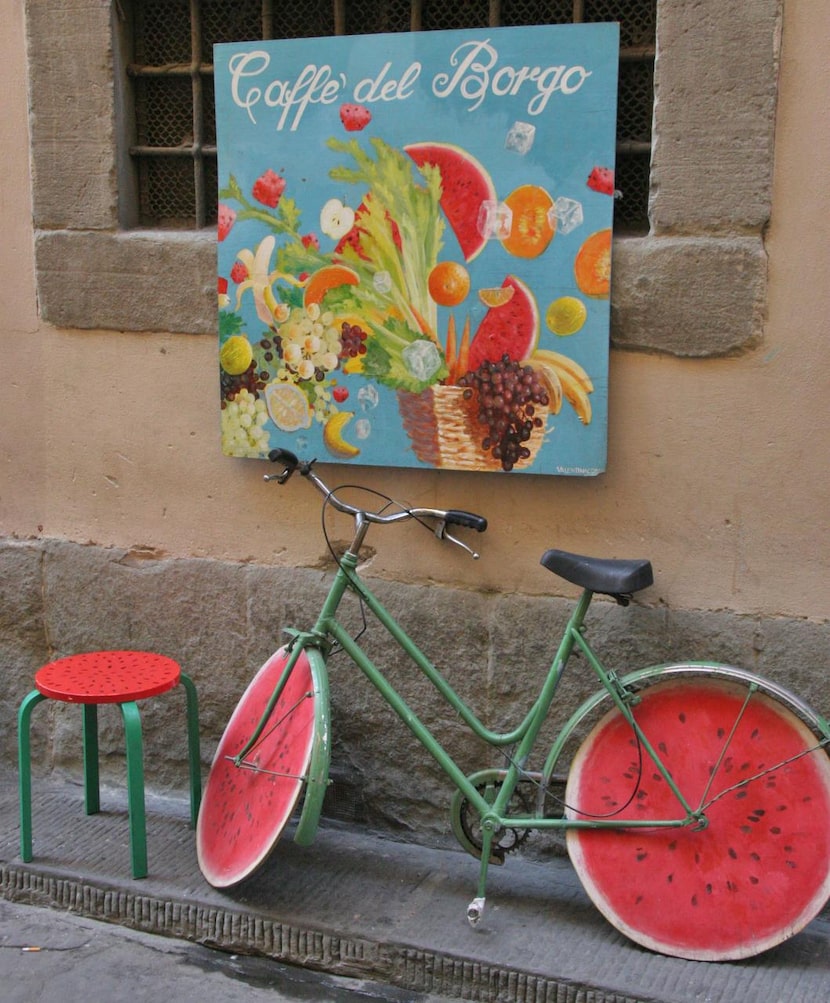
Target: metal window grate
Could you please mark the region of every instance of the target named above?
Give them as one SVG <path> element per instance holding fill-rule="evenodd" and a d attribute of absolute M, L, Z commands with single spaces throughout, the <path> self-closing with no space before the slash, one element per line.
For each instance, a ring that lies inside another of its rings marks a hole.
<path fill-rule="evenodd" d="M 216 222 L 217 183 L 212 48 L 216 42 L 480 27 L 618 21 L 622 29 L 617 131 L 616 185 L 624 196 L 615 202 L 615 226 L 626 231 L 647 231 L 656 30 L 656 0 L 457 0 L 452 5 L 440 0 L 222 0 L 132 0 L 133 59 L 127 68 L 134 87 L 135 141 L 129 150 L 138 176 L 139 225 L 172 228 L 199 228 Z"/>

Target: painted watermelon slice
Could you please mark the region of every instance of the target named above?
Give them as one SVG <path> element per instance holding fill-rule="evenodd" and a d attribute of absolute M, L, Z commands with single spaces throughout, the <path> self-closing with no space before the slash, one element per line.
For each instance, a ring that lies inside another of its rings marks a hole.
<path fill-rule="evenodd" d="M 481 204 L 486 200 L 495 201 L 497 196 L 491 177 L 482 164 L 466 151 L 455 145 L 437 142 L 426 142 L 407 145 L 404 150 L 420 168 L 428 163 L 440 169 L 443 190 L 440 202 L 449 224 L 458 240 L 463 255 L 467 263 L 478 256 L 486 245 L 486 238 L 479 233 L 477 221 Z"/>
<path fill-rule="evenodd" d="M 196 833 L 197 855 L 200 868 L 209 883 L 218 888 L 230 887 L 249 876 L 266 860 L 290 818 L 304 785 L 314 746 L 317 693 L 307 655 L 301 654 L 272 713 L 269 723 L 257 744 L 246 756 L 247 767 L 237 766 L 232 760 L 244 747 L 257 726 L 281 677 L 287 658 L 286 649 L 280 649 L 260 669 L 245 691 L 228 724 L 217 749 L 202 799 Z"/>
<path fill-rule="evenodd" d="M 582 829 L 567 831 L 568 851 L 587 892 L 607 920 L 636 942 L 660 953 L 696 960 L 734 960 L 749 957 L 776 945 L 802 929 L 817 915 L 830 895 L 830 759 L 806 726 L 779 702 L 736 683 L 700 678 L 659 683 L 647 689 L 634 709 L 639 723 L 693 809 L 706 804 L 706 828 Z M 665 819 L 682 818 L 683 810 L 644 749 L 641 774 L 636 738 L 617 709 L 603 718 L 586 739 L 574 759 L 566 793 L 569 818 Z"/>
<path fill-rule="evenodd" d="M 484 361 L 499 362 L 506 353 L 511 359 L 519 361 L 530 358 L 538 342 L 540 327 L 540 316 L 535 298 L 527 285 L 514 275 L 508 275 L 502 284 L 502 288 L 512 288 L 515 293 L 501 305 L 490 308 L 483 318 L 470 345 L 468 368 L 475 372 Z"/>

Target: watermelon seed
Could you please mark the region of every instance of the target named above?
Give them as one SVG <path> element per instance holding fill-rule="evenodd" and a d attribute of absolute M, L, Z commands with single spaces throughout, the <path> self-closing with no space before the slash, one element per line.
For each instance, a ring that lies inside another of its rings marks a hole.
<path fill-rule="evenodd" d="M 725 734 L 725 729 L 719 727 L 717 730 L 717 737 L 719 738 L 723 738 Z"/>
<path fill-rule="evenodd" d="M 641 862 L 648 858 L 648 853 L 644 851 L 636 853 L 636 861 Z"/>
<path fill-rule="evenodd" d="M 730 847 L 728 850 L 728 855 L 733 859 L 738 859 L 738 855 L 734 848 Z"/>
<path fill-rule="evenodd" d="M 667 748 L 665 742 L 661 741 L 658 745 L 658 749 L 663 753 L 667 753 Z"/>
<path fill-rule="evenodd" d="M 708 895 L 711 895 L 713 891 L 713 887 L 711 883 L 707 883 L 705 890 Z"/>
<path fill-rule="evenodd" d="M 636 795 L 638 800 L 642 800 L 648 797 L 648 792 L 641 789 Z"/>
<path fill-rule="evenodd" d="M 740 789 L 736 794 L 736 799 L 741 799 L 746 797 L 748 793 L 746 789 Z"/>
<path fill-rule="evenodd" d="M 785 845 L 784 849 L 786 853 L 787 852 L 790 853 L 794 852 L 794 850 L 793 846 L 789 845 Z"/>
<path fill-rule="evenodd" d="M 757 862 L 760 862 L 761 859 L 760 855 L 756 852 L 752 852 L 750 855 L 751 858 Z"/>
<path fill-rule="evenodd" d="M 685 713 L 681 712 L 678 716 L 678 718 L 680 722 L 685 724 L 686 722 L 686 717 Z"/>
<path fill-rule="evenodd" d="M 667 883 L 671 884 L 673 881 L 673 873 L 671 873 L 667 875 Z"/>
<path fill-rule="evenodd" d="M 639 905 L 643 900 L 643 896 L 642 895 L 638 895 L 635 900 L 635 905 Z"/>
<path fill-rule="evenodd" d="M 678 841 L 674 840 L 669 843 L 667 848 L 671 851 L 672 851 L 676 850 L 677 846 L 677 842 Z"/>
<path fill-rule="evenodd" d="M 696 894 L 695 896 L 694 894 L 691 899 L 691 904 L 693 907 L 697 907 L 698 903 Z"/>
<path fill-rule="evenodd" d="M 776 811 L 781 812 L 785 811 L 787 810 L 787 806 L 786 804 L 782 804 L 778 806 L 777 805 Z"/>
<path fill-rule="evenodd" d="M 791 860 L 786 860 L 786 865 L 792 869 L 797 869 L 797 863 Z"/>
<path fill-rule="evenodd" d="M 748 825 L 744 825 L 740 827 L 740 831 L 745 833 L 749 833 L 752 831 L 752 827 Z"/>
<path fill-rule="evenodd" d="M 749 762 L 745 762 L 741 767 L 741 771 L 745 772 L 749 770 L 751 766 Z"/>
<path fill-rule="evenodd" d="M 653 781 L 662 782 L 662 777 L 659 773 L 654 773 L 652 776 Z"/>
<path fill-rule="evenodd" d="M 736 892 L 738 890 L 736 884 L 730 880 L 726 882 L 726 886 L 728 891 L 732 892 Z"/>
<path fill-rule="evenodd" d="M 780 827 L 775 826 L 770 828 L 770 832 L 773 834 L 777 835 L 781 834 L 781 830 L 782 831 Z"/>
<path fill-rule="evenodd" d="M 755 876 L 751 876 L 750 875 L 749 880 L 751 884 L 755 885 L 759 884 L 759 880 L 760 879 Z"/>
<path fill-rule="evenodd" d="M 757 739 L 759 735 L 759 728 L 755 728 L 751 734 L 751 738 L 753 739 Z"/>

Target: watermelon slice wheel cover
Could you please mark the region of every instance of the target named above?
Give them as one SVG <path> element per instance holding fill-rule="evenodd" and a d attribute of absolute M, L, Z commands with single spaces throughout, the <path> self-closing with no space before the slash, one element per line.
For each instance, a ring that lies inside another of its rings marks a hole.
<path fill-rule="evenodd" d="M 289 654 L 281 648 L 260 668 L 240 700 L 219 743 L 206 785 L 198 819 L 196 836 L 198 864 L 208 882 L 219 889 L 236 884 L 251 875 L 267 858 L 291 817 L 310 772 L 327 768 L 328 756 L 323 756 L 322 768 L 312 761 L 320 741 L 327 738 L 319 723 L 325 700 L 306 652 L 300 654 L 260 738 L 245 757 L 246 766 L 239 766 L 233 761 L 252 736 L 281 677 Z"/>
<path fill-rule="evenodd" d="M 830 758 L 807 727 L 787 708 L 771 698 L 731 682 L 700 678 L 661 682 L 644 690 L 633 714 L 693 810 L 705 803 L 706 828 L 572 829 L 567 832 L 568 850 L 575 868 L 595 905 L 616 928 L 646 948 L 673 956 L 710 962 L 746 958 L 779 944 L 806 926 L 820 911 L 830 895 Z M 671 819 L 684 817 L 681 805 L 620 712 L 614 709 L 603 718 L 583 742 L 572 763 L 566 794 L 569 818 Z"/>

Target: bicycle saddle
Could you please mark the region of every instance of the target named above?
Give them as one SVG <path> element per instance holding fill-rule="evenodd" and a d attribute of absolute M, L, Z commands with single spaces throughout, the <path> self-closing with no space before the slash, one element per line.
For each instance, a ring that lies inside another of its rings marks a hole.
<path fill-rule="evenodd" d="M 569 582 L 591 591 L 616 597 L 625 596 L 646 588 L 653 584 L 653 571 L 650 561 L 646 559 L 611 559 L 597 558 L 550 549 L 543 554 L 540 563 L 546 568 Z"/>

